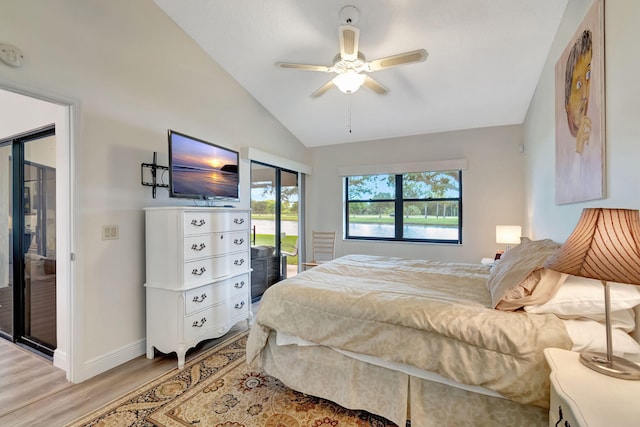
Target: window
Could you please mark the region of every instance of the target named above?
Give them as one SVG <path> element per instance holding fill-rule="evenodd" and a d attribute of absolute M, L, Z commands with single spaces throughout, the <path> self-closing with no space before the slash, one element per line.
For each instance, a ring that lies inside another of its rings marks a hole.
<path fill-rule="evenodd" d="M 345 196 L 346 204 L 345 213 L 346 239 L 363 239 L 461 244 L 462 214 L 462 193 L 461 188 L 462 170 L 451 171 L 416 172 L 397 174 L 384 174 L 349 176 L 345 177 Z"/>

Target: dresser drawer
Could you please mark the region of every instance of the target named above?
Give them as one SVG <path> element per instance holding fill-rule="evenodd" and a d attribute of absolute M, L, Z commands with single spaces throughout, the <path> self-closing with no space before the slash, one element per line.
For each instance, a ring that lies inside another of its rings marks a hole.
<path fill-rule="evenodd" d="M 185 316 L 184 331 L 184 341 L 188 342 L 196 340 L 202 336 L 216 335 L 226 327 L 227 319 L 227 309 L 226 305 L 217 305 L 197 312 L 189 316 Z"/>
<path fill-rule="evenodd" d="M 185 314 L 189 315 L 197 311 L 220 303 L 234 297 L 246 295 L 246 287 L 249 286 L 249 274 L 244 274 L 239 276 L 216 283 L 211 284 L 185 292 Z"/>
<path fill-rule="evenodd" d="M 183 282 L 186 287 L 196 286 L 201 283 L 205 283 L 221 277 L 246 272 L 249 268 L 249 262 L 248 251 L 237 253 L 185 262 L 183 276 Z"/>
<path fill-rule="evenodd" d="M 231 232 L 207 234 L 189 236 L 184 239 L 184 257 L 185 261 L 233 252 L 248 250 L 249 246 L 249 236 L 247 231 L 239 231 L 237 232 Z"/>
<path fill-rule="evenodd" d="M 188 235 L 226 231 L 240 231 L 249 229 L 249 212 L 234 212 L 230 211 L 216 212 L 206 212 L 188 211 L 184 213 L 184 236 Z"/>
<path fill-rule="evenodd" d="M 196 312 L 185 317 L 184 330 L 184 340 L 187 342 L 197 339 L 202 336 L 208 336 L 213 335 L 218 336 L 224 333 L 237 321 L 248 317 L 249 309 L 249 303 L 246 296 L 236 296 L 223 304 L 212 306 Z"/>
<path fill-rule="evenodd" d="M 228 303 L 228 315 L 229 319 L 233 319 L 244 318 L 248 317 L 249 309 L 250 304 L 248 299 L 246 293 L 242 293 L 231 298 Z"/>

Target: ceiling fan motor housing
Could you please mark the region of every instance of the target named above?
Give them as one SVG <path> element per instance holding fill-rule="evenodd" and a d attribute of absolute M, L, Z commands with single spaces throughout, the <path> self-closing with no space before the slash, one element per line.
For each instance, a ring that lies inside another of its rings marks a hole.
<path fill-rule="evenodd" d="M 334 57 L 333 66 L 333 71 L 339 74 L 346 72 L 348 70 L 353 70 L 359 73 L 360 72 L 365 70 L 366 64 L 366 58 L 362 53 L 358 51 L 358 59 L 351 61 L 343 60 L 339 54 Z"/>

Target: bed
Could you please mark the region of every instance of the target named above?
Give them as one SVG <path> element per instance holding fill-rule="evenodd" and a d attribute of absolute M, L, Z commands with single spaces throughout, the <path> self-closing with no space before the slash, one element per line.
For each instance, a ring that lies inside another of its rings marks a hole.
<path fill-rule="evenodd" d="M 261 368 L 295 390 L 325 398 L 352 409 L 363 409 L 386 418 L 400 426 L 410 419 L 414 426 L 447 425 L 548 425 L 549 371 L 543 355 L 544 348 L 577 349 L 563 316 L 545 312 L 545 306 L 567 278 L 541 268 L 543 262 L 559 245 L 549 241 L 527 241 L 506 253 L 504 267 L 441 262 L 361 255 L 348 255 L 326 263 L 272 286 L 264 293 L 247 342 L 247 360 L 250 365 Z M 570 320 L 601 323 L 599 319 L 587 319 L 571 315 Z M 635 324 L 624 331 L 631 342 L 638 344 L 628 335 Z M 632 345 L 629 353 L 640 350 Z"/>

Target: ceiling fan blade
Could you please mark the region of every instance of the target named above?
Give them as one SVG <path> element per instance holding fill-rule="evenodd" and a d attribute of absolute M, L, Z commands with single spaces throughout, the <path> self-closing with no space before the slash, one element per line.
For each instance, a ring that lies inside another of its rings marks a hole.
<path fill-rule="evenodd" d="M 364 86 L 372 90 L 378 94 L 382 95 L 387 93 L 388 89 L 374 79 L 367 75 L 366 76 L 363 85 Z"/>
<path fill-rule="evenodd" d="M 359 28 L 349 25 L 344 25 L 339 27 L 340 52 L 341 60 L 352 61 L 357 60 L 358 56 Z"/>
<path fill-rule="evenodd" d="M 421 62 L 425 61 L 428 55 L 427 51 L 423 48 L 418 50 L 412 51 L 386 57 L 374 60 L 367 63 L 367 71 L 376 71 L 400 65 Z"/>
<path fill-rule="evenodd" d="M 334 86 L 334 84 L 332 80 L 331 80 L 311 94 L 311 98 L 316 98 L 322 95 Z"/>
<path fill-rule="evenodd" d="M 277 62 L 275 65 L 282 68 L 293 69 L 308 71 L 331 72 L 333 71 L 332 67 L 322 66 L 324 65 L 301 64 L 295 63 Z"/>

